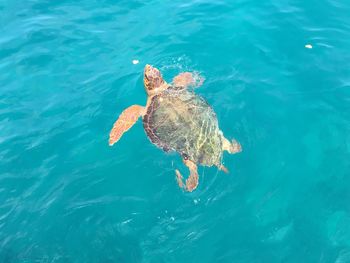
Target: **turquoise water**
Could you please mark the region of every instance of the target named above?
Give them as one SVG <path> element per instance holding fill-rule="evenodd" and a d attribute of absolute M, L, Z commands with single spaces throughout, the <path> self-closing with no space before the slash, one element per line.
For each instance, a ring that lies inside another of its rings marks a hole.
<path fill-rule="evenodd" d="M 0 250 L 0 262 L 128 262 L 220 262 L 240 263 L 257 262 L 331 262 L 342 263 L 350 261 L 350 2 L 337 0 L 309 1 L 294 0 L 180 1 L 72 1 L 20 1 L 0 0 Z M 108 147 L 108 134 L 119 113 L 130 104 L 145 105 L 146 97 L 142 82 L 142 71 L 146 62 L 159 67 L 168 81 L 179 72 L 198 70 L 207 80 L 196 92 L 205 97 L 217 113 L 221 128 L 228 138 L 236 138 L 243 145 L 243 152 L 232 156 L 225 153 L 224 162 L 231 172 L 227 175 L 212 168 L 200 167 L 200 187 L 193 193 L 183 193 L 176 184 L 174 170 L 178 167 L 185 174 L 186 170 L 177 154 L 165 154 L 149 142 L 139 121 L 114 147 Z M 141 61 L 134 66 L 133 59 Z M 304 48 L 309 43 L 313 49 Z"/>

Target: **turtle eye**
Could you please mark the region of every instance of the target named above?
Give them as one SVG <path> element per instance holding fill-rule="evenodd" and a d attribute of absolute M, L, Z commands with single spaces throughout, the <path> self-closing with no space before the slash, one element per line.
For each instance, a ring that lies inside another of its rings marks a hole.
<path fill-rule="evenodd" d="M 182 153 L 182 157 L 184 160 L 188 160 L 189 158 L 189 157 L 186 153 Z"/>

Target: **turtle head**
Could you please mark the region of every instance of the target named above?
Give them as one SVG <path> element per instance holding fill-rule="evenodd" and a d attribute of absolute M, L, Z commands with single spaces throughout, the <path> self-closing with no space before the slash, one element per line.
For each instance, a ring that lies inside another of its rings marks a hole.
<path fill-rule="evenodd" d="M 166 83 L 163 78 L 162 75 L 158 69 L 153 67 L 152 66 L 147 64 L 145 67 L 144 72 L 144 83 L 145 89 L 148 95 L 156 93 L 159 89 L 161 87 Z"/>

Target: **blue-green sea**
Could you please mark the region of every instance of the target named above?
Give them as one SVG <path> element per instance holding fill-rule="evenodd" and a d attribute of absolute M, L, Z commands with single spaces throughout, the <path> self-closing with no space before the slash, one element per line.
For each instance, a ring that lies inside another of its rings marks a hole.
<path fill-rule="evenodd" d="M 350 2 L 346 0 L 215 0 L 160 1 L 150 0 L 61 0 L 0 0 L 0 263 L 7 263 L 181 263 L 350 263 Z M 131 104 L 145 105 L 147 97 L 143 85 L 143 69 L 146 63 L 158 67 L 168 82 L 180 72 L 197 71 L 205 78 L 204 84 L 194 91 L 206 99 L 216 112 L 221 129 L 228 138 L 235 138 L 242 144 L 243 152 L 235 155 L 224 154 L 224 163 L 231 173 L 225 174 L 212 167 L 199 167 L 199 185 L 196 191 L 188 194 L 179 188 L 175 179 L 175 168 L 187 176 L 188 172 L 177 153 L 165 153 L 149 142 L 140 120 L 112 148 L 108 144 L 109 133 L 118 115 Z"/>

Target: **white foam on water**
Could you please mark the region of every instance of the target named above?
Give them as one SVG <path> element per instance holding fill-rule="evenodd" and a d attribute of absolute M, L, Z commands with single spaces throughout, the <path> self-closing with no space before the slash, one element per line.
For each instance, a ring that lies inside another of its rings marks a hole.
<path fill-rule="evenodd" d="M 306 43 L 305 48 L 312 49 L 313 47 L 311 44 L 307 44 Z"/>

